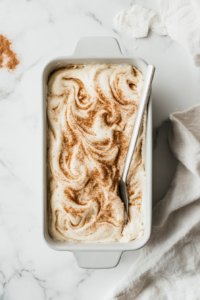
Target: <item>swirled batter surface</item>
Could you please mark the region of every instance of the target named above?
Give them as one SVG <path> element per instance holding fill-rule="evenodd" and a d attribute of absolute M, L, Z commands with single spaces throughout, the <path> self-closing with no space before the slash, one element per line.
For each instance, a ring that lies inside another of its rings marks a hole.
<path fill-rule="evenodd" d="M 129 222 L 124 226 L 125 209 L 118 192 L 118 185 L 122 172 L 136 115 L 144 79 L 142 72 L 130 65 L 88 64 L 90 65 L 69 65 L 52 73 L 48 83 L 47 113 L 48 117 L 48 176 L 49 230 L 52 237 L 57 240 L 66 241 L 105 242 L 118 241 L 127 242 L 137 238 L 143 234 L 143 217 L 142 208 L 145 172 L 144 159 L 145 116 L 128 177 L 129 209 Z"/>

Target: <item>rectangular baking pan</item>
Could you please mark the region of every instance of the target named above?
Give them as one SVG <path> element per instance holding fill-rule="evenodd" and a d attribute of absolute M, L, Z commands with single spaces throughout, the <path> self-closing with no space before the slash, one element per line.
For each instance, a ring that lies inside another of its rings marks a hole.
<path fill-rule="evenodd" d="M 49 234 L 48 229 L 47 196 L 47 117 L 46 112 L 47 90 L 47 83 L 50 73 L 60 67 L 70 64 L 85 64 L 96 63 L 119 64 L 128 63 L 138 68 L 145 75 L 148 64 L 140 58 L 123 55 L 120 49 L 119 44 L 116 39 L 108 37 L 94 37 L 90 38 L 83 38 L 78 41 L 73 55 L 60 57 L 54 59 L 49 62 L 44 69 L 42 76 L 43 120 L 43 232 L 46 243 L 55 250 L 68 251 L 72 251 L 73 252 L 79 266 L 83 268 L 111 268 L 116 266 L 120 260 L 121 254 L 125 251 L 135 250 L 139 249 L 145 245 L 149 239 L 151 234 L 152 212 L 152 99 L 151 95 L 148 105 L 147 112 L 146 151 L 145 156 L 145 169 L 146 173 L 145 188 L 143 208 L 144 210 L 144 235 L 140 238 L 128 243 L 113 242 L 111 243 L 89 243 L 77 242 L 75 243 L 54 241 Z"/>

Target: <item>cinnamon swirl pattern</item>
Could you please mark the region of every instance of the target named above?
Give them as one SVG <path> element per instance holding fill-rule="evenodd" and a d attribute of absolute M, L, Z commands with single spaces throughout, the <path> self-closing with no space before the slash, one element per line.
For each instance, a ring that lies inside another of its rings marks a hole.
<path fill-rule="evenodd" d="M 124 205 L 119 197 L 118 186 L 130 140 L 144 79 L 142 73 L 136 68 L 126 64 L 120 65 L 91 64 L 89 65 L 69 65 L 52 73 L 48 83 L 47 113 L 48 117 L 48 178 L 49 230 L 52 237 L 57 240 L 64 241 L 107 242 L 115 241 L 128 242 L 143 234 L 143 216 L 142 212 L 143 184 L 145 177 L 144 150 L 145 124 L 145 116 L 128 177 L 129 209 L 129 221 L 124 227 L 124 218 L 125 214 Z"/>

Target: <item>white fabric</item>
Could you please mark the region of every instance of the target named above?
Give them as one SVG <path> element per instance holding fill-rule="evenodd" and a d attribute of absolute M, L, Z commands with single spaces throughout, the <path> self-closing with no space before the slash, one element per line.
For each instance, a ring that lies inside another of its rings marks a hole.
<path fill-rule="evenodd" d="M 149 29 L 159 35 L 168 35 L 174 40 L 178 42 L 192 55 L 195 65 L 200 66 L 200 0 L 158 0 L 162 22 L 160 22 L 156 13 L 149 9 L 139 5 L 133 5 L 131 9 L 127 11 L 123 10 L 116 16 L 114 20 L 115 28 L 125 33 L 133 38 L 143 38 L 148 35 Z"/>
<path fill-rule="evenodd" d="M 169 135 L 170 146 L 174 154 L 179 161 L 176 173 L 170 188 L 164 199 L 156 206 L 153 212 L 153 223 L 151 239 L 143 249 L 139 259 L 132 267 L 130 271 L 110 293 L 106 298 L 110 300 L 166 300 L 200 300 L 200 105 L 183 112 L 178 112 L 169 116 L 173 126 Z"/>
<path fill-rule="evenodd" d="M 150 29 L 159 35 L 165 35 L 167 34 L 166 30 L 164 26 L 158 19 L 158 18 L 157 14 L 153 11 L 142 6 L 138 5 L 133 5 L 131 9 L 127 11 L 123 10 L 115 17 L 114 22 L 115 28 L 120 30 L 131 36 L 133 38 L 142 38 L 147 36 Z"/>
<path fill-rule="evenodd" d="M 180 43 L 192 56 L 196 65 L 200 67 L 200 0 L 158 0 L 162 20 L 167 28 L 168 35 L 174 40 Z"/>

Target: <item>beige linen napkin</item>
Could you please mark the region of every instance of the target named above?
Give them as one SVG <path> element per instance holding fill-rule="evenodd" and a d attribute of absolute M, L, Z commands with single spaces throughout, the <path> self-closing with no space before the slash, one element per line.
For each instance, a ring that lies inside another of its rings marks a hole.
<path fill-rule="evenodd" d="M 170 115 L 170 119 L 173 125 L 169 135 L 169 142 L 172 150 L 175 156 L 179 161 L 176 173 L 170 188 L 164 199 L 157 204 L 153 211 L 153 223 L 151 239 L 143 249 L 139 258 L 128 273 L 109 294 L 105 299 L 130 300 L 175 300 L 200 300 L 200 105 L 199 105 L 183 112 L 177 112 Z"/>

